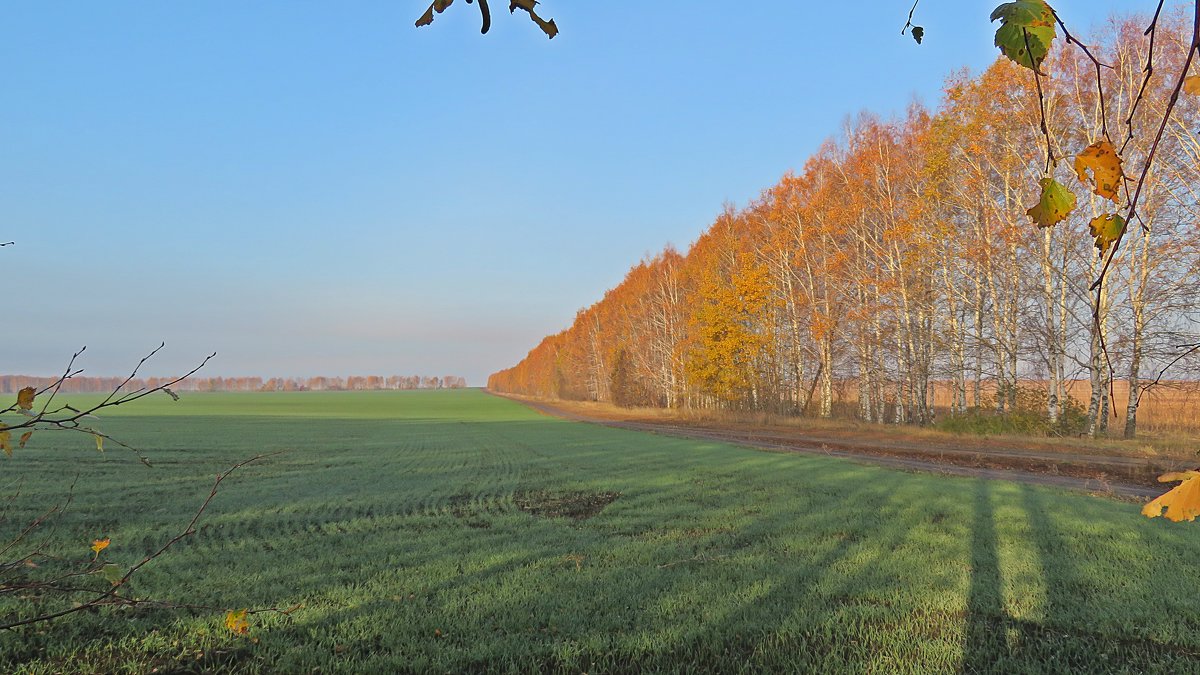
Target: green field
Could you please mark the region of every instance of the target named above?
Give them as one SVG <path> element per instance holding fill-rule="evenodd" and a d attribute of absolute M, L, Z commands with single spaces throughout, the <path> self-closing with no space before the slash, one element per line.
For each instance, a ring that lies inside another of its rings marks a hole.
<path fill-rule="evenodd" d="M 180 672 L 226 670 L 257 672 L 964 672 L 1200 672 L 1200 526 L 1142 519 L 1136 505 L 1016 484 L 895 472 L 828 458 L 771 453 L 556 420 L 475 390 L 470 391 L 187 395 L 177 404 L 164 396 L 119 410 L 96 423 L 105 431 L 142 449 L 156 466 L 148 469 L 118 447 L 99 454 L 86 436 L 40 434 L 12 459 L 0 459 L 4 496 L 22 490 L 0 523 L 5 542 L 40 509 L 61 498 L 76 474 L 75 503 L 58 524 L 55 540 L 77 543 L 68 554 L 86 558 L 92 538 L 110 536 L 109 560 L 133 562 L 177 532 L 207 493 L 214 473 L 258 452 L 286 451 L 231 477 L 194 536 L 142 571 L 132 584 L 136 595 L 229 608 L 304 605 L 290 617 L 258 615 L 247 638 L 226 631 L 219 611 L 146 609 L 105 611 L 0 634 L 0 672 Z M 0 598 L 4 617 L 30 610 L 30 599 Z"/>

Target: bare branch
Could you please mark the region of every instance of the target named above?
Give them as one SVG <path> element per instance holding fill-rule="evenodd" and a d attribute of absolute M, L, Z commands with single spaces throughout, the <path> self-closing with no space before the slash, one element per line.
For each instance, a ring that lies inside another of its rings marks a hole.
<path fill-rule="evenodd" d="M 89 609 L 109 604 L 135 605 L 155 602 L 120 597 L 117 592 L 127 584 L 137 571 L 162 555 L 177 543 L 194 534 L 196 524 L 216 496 L 223 481 L 236 471 L 249 464 L 281 453 L 275 452 L 262 454 L 239 462 L 223 472 L 217 475 L 209 493 L 185 527 L 156 550 L 129 568 L 120 579 L 112 583 L 112 587 L 83 602 L 62 610 L 1 624 L 0 630 L 8 630 L 27 625 L 48 621 Z M 88 592 L 96 593 L 95 589 L 84 589 Z M 99 568 L 92 568 L 87 574 Z M 67 576 L 79 576 L 78 573 Z M 166 607 L 170 603 L 161 603 Z M 273 611 L 268 609 L 259 611 Z"/>

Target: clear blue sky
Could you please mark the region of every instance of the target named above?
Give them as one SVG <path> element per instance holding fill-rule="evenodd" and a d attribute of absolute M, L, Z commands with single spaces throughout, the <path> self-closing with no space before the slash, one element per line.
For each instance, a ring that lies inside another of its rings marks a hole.
<path fill-rule="evenodd" d="M 78 345 L 88 344 L 87 374 L 119 374 L 162 339 L 168 348 L 150 374 L 170 374 L 217 350 L 209 375 L 460 374 L 481 385 L 489 372 L 514 364 L 543 336 L 568 326 L 577 309 L 597 300 L 641 257 L 670 243 L 685 249 L 728 202 L 743 204 L 803 160 L 850 115 L 864 108 L 890 115 L 917 98 L 934 105 L 944 77 L 959 66 L 979 71 L 996 56 L 988 16 L 996 1 L 922 0 L 915 20 L 927 28 L 924 46 L 900 34 L 909 0 L 866 2 L 617 2 L 548 0 L 540 7 L 563 31 L 552 42 L 497 0 L 492 33 L 481 37 L 476 7 L 458 1 L 426 29 L 412 27 L 425 2 L 302 0 L 171 2 L 89 1 L 0 3 L 0 235 L 18 243 L 3 250 L 8 326 L 0 340 L 0 373 L 52 374 Z M 1056 0 L 1055 7 L 1081 34 L 1113 10 L 1150 11 L 1154 2 Z"/>

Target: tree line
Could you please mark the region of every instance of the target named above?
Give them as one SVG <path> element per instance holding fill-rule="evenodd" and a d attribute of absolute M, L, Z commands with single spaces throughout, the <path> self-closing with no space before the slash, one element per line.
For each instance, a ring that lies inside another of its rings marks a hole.
<path fill-rule="evenodd" d="M 304 378 L 220 377 L 190 377 L 170 386 L 175 391 L 219 391 L 242 392 L 275 391 L 355 391 L 378 390 L 458 389 L 467 387 L 465 378 L 453 375 L 439 376 L 401 375 L 383 376 L 382 375 L 333 377 L 319 376 Z M 149 377 L 145 378 L 105 377 L 73 376 L 63 381 L 59 390 L 63 393 L 108 393 L 119 388 L 124 391 L 154 389 L 171 382 L 174 378 Z M 29 386 L 39 391 L 54 384 L 59 378 L 16 375 L 0 375 L 0 393 L 15 393 Z"/>
<path fill-rule="evenodd" d="M 949 415 L 985 410 L 1009 415 L 1031 397 L 1051 425 L 1071 417 L 1086 434 L 1106 433 L 1111 419 L 1130 438 L 1136 433 L 1138 404 L 1170 365 L 1173 378 L 1191 378 L 1198 335 L 1200 263 L 1200 142 L 1195 95 L 1180 100 L 1144 187 L 1141 206 L 1097 293 L 1091 291 L 1111 242 L 1094 225 L 1108 206 L 1092 193 L 1057 227 L 1038 228 L 1031 219 L 1049 153 L 1054 177 L 1064 183 L 1083 180 L 1064 159 L 1118 128 L 1127 162 L 1144 158 L 1170 95 L 1171 83 L 1153 73 L 1179 72 L 1190 43 L 1190 22 L 1179 16 L 1160 16 L 1152 44 L 1143 37 L 1145 17 L 1112 18 L 1091 41 L 1102 70 L 1079 50 L 1057 49 L 1040 65 L 1048 76 L 1037 79 L 1005 57 L 980 74 L 953 73 L 935 110 L 914 102 L 903 116 L 887 120 L 866 111 L 852 118 L 795 172 L 790 172 L 743 208 L 728 207 L 684 254 L 670 247 L 638 263 L 602 300 L 578 312 L 570 328 L 544 339 L 519 364 L 489 377 L 489 389 L 520 394 L 648 406 L 749 410 L 831 417 L 838 413 L 876 423 L 927 423 L 934 421 L 933 390 L 949 390 Z M 1120 412 L 1111 394 L 1114 381 L 1125 380 L 1130 396 Z M 1089 384 L 1087 400 L 1074 401 L 1067 390 L 1081 379 Z M 1104 97 L 1096 90 L 1099 69 Z"/>

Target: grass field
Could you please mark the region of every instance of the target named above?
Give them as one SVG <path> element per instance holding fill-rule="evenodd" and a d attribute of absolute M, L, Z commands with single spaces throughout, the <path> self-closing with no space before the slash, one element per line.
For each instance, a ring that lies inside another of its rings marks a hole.
<path fill-rule="evenodd" d="M 1008 483 L 901 473 L 825 458 L 770 453 L 575 423 L 540 416 L 513 402 L 469 391 L 190 395 L 177 403 L 163 397 L 99 420 L 100 428 L 144 450 L 157 466 L 148 469 L 117 447 L 99 455 L 86 437 L 43 434 L 0 466 L 5 495 L 23 480 L 22 493 L 0 522 L 5 541 L 38 510 L 60 498 L 78 472 L 75 502 L 54 535 L 82 558 L 94 537 L 110 536 L 109 560 L 133 562 L 177 532 L 207 493 L 214 473 L 260 451 L 285 451 L 230 478 L 197 534 L 135 577 L 137 595 L 226 608 L 304 605 L 289 617 L 258 615 L 247 638 L 226 631 L 221 612 L 141 609 L 78 615 L 52 624 L 0 633 L 0 672 L 179 672 L 229 670 L 256 672 L 878 672 L 1200 672 L 1200 526 L 1142 519 L 1136 505 Z M 28 599 L 0 598 L 4 617 L 30 610 Z"/>

